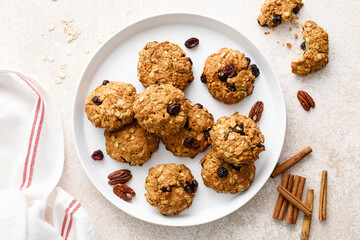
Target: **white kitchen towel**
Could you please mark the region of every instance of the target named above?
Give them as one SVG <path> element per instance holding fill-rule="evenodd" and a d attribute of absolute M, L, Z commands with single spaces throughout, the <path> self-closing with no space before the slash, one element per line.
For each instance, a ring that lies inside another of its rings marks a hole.
<path fill-rule="evenodd" d="M 64 141 L 61 120 L 57 111 L 56 106 L 51 97 L 41 86 L 32 79 L 19 73 L 11 71 L 0 71 L 0 239 L 32 239 L 40 240 L 59 239 L 84 239 L 88 240 L 97 239 L 93 226 L 85 210 L 77 200 L 72 197 L 59 187 L 55 188 L 61 176 L 64 162 Z"/>

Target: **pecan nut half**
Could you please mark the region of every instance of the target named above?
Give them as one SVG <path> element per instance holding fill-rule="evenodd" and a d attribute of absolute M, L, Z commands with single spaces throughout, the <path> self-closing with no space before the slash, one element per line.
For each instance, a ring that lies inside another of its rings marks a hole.
<path fill-rule="evenodd" d="M 116 184 L 113 188 L 113 190 L 114 194 L 118 196 L 119 198 L 123 199 L 123 200 L 128 202 L 132 200 L 133 199 L 131 198 L 136 196 L 136 194 L 133 189 L 128 186 L 124 184 Z"/>
<path fill-rule="evenodd" d="M 260 119 L 261 118 L 264 106 L 264 103 L 261 101 L 257 101 L 253 106 L 250 111 L 249 114 L 249 118 L 250 118 L 256 122 L 258 122 Z"/>
<path fill-rule="evenodd" d="M 301 106 L 305 109 L 303 110 L 309 111 L 311 107 L 313 108 L 315 107 L 315 103 L 311 96 L 306 92 L 302 90 L 299 90 L 297 94 L 297 97 L 300 102 Z"/>
<path fill-rule="evenodd" d="M 132 177 L 131 171 L 126 169 L 123 169 L 115 171 L 108 175 L 108 179 L 109 179 L 108 183 L 111 185 L 114 185 L 120 183 L 122 184 L 128 182 Z"/>

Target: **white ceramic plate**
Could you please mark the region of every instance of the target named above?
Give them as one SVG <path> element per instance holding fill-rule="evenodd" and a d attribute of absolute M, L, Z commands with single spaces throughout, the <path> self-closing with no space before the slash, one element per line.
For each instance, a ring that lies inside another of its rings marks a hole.
<path fill-rule="evenodd" d="M 286 120 L 285 105 L 280 85 L 274 70 L 261 52 L 252 42 L 239 31 L 223 23 L 207 17 L 190 14 L 166 14 L 145 19 L 135 23 L 123 29 L 103 45 L 93 57 L 86 68 L 79 83 L 74 101 L 73 116 L 73 133 L 78 154 L 82 164 L 89 178 L 106 199 L 125 212 L 139 219 L 152 223 L 171 226 L 187 226 L 206 223 L 223 217 L 240 208 L 258 192 L 268 179 L 279 157 L 284 142 Z M 145 90 L 137 78 L 137 69 L 138 53 L 148 41 L 160 41 L 168 40 L 181 46 L 193 62 L 193 70 L 195 79 L 185 91 L 185 96 L 194 103 L 201 102 L 214 116 L 215 120 L 223 116 L 229 116 L 236 111 L 246 116 L 254 103 L 260 100 L 264 102 L 264 111 L 261 119 L 258 124 L 265 137 L 266 151 L 260 154 L 260 159 L 256 161 L 256 176 L 249 189 L 237 194 L 220 194 L 211 189 L 204 186 L 201 176 L 201 166 L 198 161 L 207 153 L 199 154 L 195 159 L 174 157 L 160 142 L 159 150 L 153 154 L 151 159 L 141 167 L 135 166 L 131 168 L 128 164 L 116 162 L 106 155 L 103 161 L 93 161 L 90 157 L 93 151 L 100 149 L 106 154 L 105 141 L 102 129 L 96 128 L 88 121 L 84 109 L 85 99 L 95 87 L 101 84 L 104 79 L 115 81 L 129 82 L 136 87 L 138 94 Z M 216 52 L 223 47 L 229 47 L 243 52 L 259 67 L 261 74 L 256 80 L 253 94 L 237 104 L 227 105 L 216 100 L 210 95 L 205 84 L 201 83 L 200 78 L 206 58 L 212 53 Z M 177 216 L 164 216 L 146 202 L 144 184 L 149 168 L 165 163 L 171 163 L 184 164 L 191 169 L 192 173 L 199 183 L 199 187 L 191 207 Z M 133 177 L 127 184 L 135 190 L 137 195 L 130 203 L 123 201 L 113 194 L 112 189 L 107 182 L 107 174 L 122 168 L 126 168 L 132 171 Z M 184 48 L 184 42 L 191 37 L 197 37 L 201 43 L 193 49 Z"/>

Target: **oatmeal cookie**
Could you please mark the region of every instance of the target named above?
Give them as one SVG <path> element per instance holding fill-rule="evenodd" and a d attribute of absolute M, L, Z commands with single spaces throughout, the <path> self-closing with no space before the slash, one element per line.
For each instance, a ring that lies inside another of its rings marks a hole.
<path fill-rule="evenodd" d="M 205 186 L 213 189 L 219 193 L 229 193 L 234 194 L 240 191 L 243 191 L 249 188 L 250 184 L 253 180 L 255 175 L 255 163 L 246 164 L 236 167 L 235 165 L 229 164 L 221 160 L 214 155 L 213 148 L 200 162 L 203 167 L 201 173 Z"/>
<path fill-rule="evenodd" d="M 249 164 L 257 160 L 260 153 L 265 150 L 264 144 L 264 137 L 259 128 L 253 120 L 236 112 L 229 117 L 223 117 L 217 120 L 210 132 L 215 157 L 222 159 L 225 162 L 239 166 L 243 164 Z"/>
<path fill-rule="evenodd" d="M 328 62 L 328 53 L 329 49 L 328 34 L 322 28 L 312 21 L 307 21 L 302 27 L 303 29 L 302 36 L 305 41 L 301 44 L 301 48 L 304 52 L 302 57 L 297 61 L 291 63 L 292 72 L 296 74 L 301 76 L 305 76 L 312 72 L 316 72 L 326 66 Z"/>
<path fill-rule="evenodd" d="M 153 152 L 157 151 L 159 142 L 159 138 L 154 134 L 148 132 L 139 126 L 136 121 L 132 123 L 125 126 L 119 130 L 111 132 L 107 130 L 103 133 L 106 139 L 106 150 L 109 156 L 115 160 L 121 162 L 127 163 L 132 166 L 137 165 L 141 166 L 150 159 Z"/>
<path fill-rule="evenodd" d="M 160 84 L 150 86 L 142 93 L 136 96 L 134 107 L 135 117 L 138 121 L 139 125 L 148 131 L 162 137 L 165 136 L 169 136 L 178 132 L 184 127 L 187 119 L 187 109 L 185 105 L 185 95 L 181 90 L 169 84 Z"/>
<path fill-rule="evenodd" d="M 105 80 L 102 85 L 99 86 L 87 97 L 85 105 L 85 111 L 89 120 L 90 120 L 95 127 L 108 129 L 110 131 L 118 130 L 125 125 L 132 122 L 134 118 L 133 105 L 135 98 L 136 93 L 136 89 L 132 85 L 128 83 L 109 81 Z"/>
<path fill-rule="evenodd" d="M 189 157 L 193 158 L 199 153 L 205 151 L 211 142 L 209 136 L 209 132 L 213 125 L 214 120 L 212 114 L 207 111 L 201 104 L 193 104 L 189 99 L 184 102 L 188 109 L 188 119 L 183 129 L 178 133 L 167 137 L 163 137 L 162 140 L 167 150 L 171 151 L 175 156 L 184 157 Z"/>
<path fill-rule="evenodd" d="M 302 0 L 265 0 L 265 2 L 261 8 L 261 12 L 257 19 L 259 24 L 264 27 L 266 26 L 269 28 L 274 28 L 281 24 L 282 22 L 290 20 L 293 21 L 297 13 L 299 12 L 303 5 Z"/>
<path fill-rule="evenodd" d="M 166 83 L 171 84 L 179 89 L 183 90 L 192 82 L 194 78 L 192 70 L 192 63 L 190 58 L 186 57 L 186 53 L 176 44 L 166 41 L 159 43 L 154 41 L 146 44 L 144 48 L 140 51 L 138 64 L 137 66 L 139 79 L 143 86 L 147 87 L 157 83 Z"/>
<path fill-rule="evenodd" d="M 259 70 L 255 64 L 250 65 L 250 58 L 246 58 L 244 54 L 236 50 L 228 48 L 222 48 L 216 53 L 210 55 L 205 62 L 204 70 L 204 74 L 210 94 L 216 99 L 227 104 L 231 104 L 238 103 L 246 97 L 252 94 L 254 86 L 253 85 L 256 77 L 260 74 Z"/>
<path fill-rule="evenodd" d="M 190 170 L 183 164 L 179 165 L 171 163 L 173 164 L 161 164 L 153 168 L 149 169 L 149 173 L 146 179 L 145 188 L 148 192 L 144 194 L 147 200 L 150 205 L 155 207 L 159 210 L 161 214 L 168 215 L 174 214 L 177 215 L 191 206 L 199 183 L 193 177 Z"/>

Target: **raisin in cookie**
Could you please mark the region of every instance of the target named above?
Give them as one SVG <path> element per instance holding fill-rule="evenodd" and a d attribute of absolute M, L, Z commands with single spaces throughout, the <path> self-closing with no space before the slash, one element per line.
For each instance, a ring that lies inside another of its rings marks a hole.
<path fill-rule="evenodd" d="M 205 62 L 203 78 L 206 79 L 208 89 L 211 95 L 216 99 L 227 104 L 231 104 L 238 103 L 246 97 L 252 94 L 254 86 L 253 85 L 256 77 L 260 74 L 259 70 L 255 64 L 250 65 L 250 58 L 246 58 L 244 54 L 239 52 L 239 51 L 228 48 L 222 48 L 216 53 L 210 55 Z"/>
<path fill-rule="evenodd" d="M 153 168 L 149 169 L 149 173 L 146 179 L 145 186 L 147 192 L 145 195 L 147 201 L 150 205 L 155 207 L 159 210 L 161 214 L 168 215 L 174 214 L 177 215 L 191 206 L 199 183 L 193 177 L 190 170 L 183 164 L 179 165 L 171 163 L 173 164 L 161 164 Z"/>
<path fill-rule="evenodd" d="M 158 83 L 166 83 L 171 84 L 179 89 L 183 90 L 192 82 L 194 78 L 192 70 L 192 64 L 191 59 L 186 57 L 186 53 L 177 45 L 168 41 L 161 42 L 163 43 L 151 42 L 147 43 L 145 47 L 140 51 L 138 64 L 137 66 L 139 79 L 145 88 L 146 87 Z"/>
<path fill-rule="evenodd" d="M 141 166 L 150 159 L 153 152 L 157 151 L 159 142 L 159 138 L 155 135 L 148 132 L 139 126 L 136 121 L 132 123 L 125 126 L 119 130 L 111 132 L 107 130 L 103 133 L 106 139 L 106 150 L 109 156 L 115 160 L 121 162 L 127 163 L 132 166 L 137 165 Z"/>
<path fill-rule="evenodd" d="M 134 118 L 133 105 L 134 99 L 135 101 L 136 89 L 132 85 L 128 83 L 118 82 L 109 81 L 105 80 L 102 85 L 99 86 L 87 97 L 85 105 L 85 111 L 89 120 L 90 120 L 95 127 L 108 129 L 110 131 L 118 130 L 125 125 L 132 122 Z"/>
<path fill-rule="evenodd" d="M 207 111 L 201 104 L 194 104 L 187 100 L 184 102 L 188 109 L 188 119 L 183 129 L 179 133 L 166 137 L 162 137 L 162 141 L 164 144 L 167 150 L 171 151 L 175 156 L 184 157 L 189 157 L 194 158 L 199 152 L 204 152 L 211 143 L 209 135 L 209 132 L 213 125 L 214 120 L 212 114 Z"/>
<path fill-rule="evenodd" d="M 210 132 L 215 157 L 222 159 L 225 162 L 239 166 L 243 164 L 249 164 L 257 160 L 260 153 L 266 149 L 262 143 L 264 143 L 264 137 L 259 128 L 253 120 L 236 112 L 229 117 L 223 117 L 217 120 Z"/>
<path fill-rule="evenodd" d="M 303 5 L 302 0 L 265 0 L 265 2 L 261 8 L 261 12 L 257 19 L 259 24 L 259 25 L 270 28 L 274 28 L 281 24 L 282 22 L 290 20 L 293 21 L 295 18 L 295 16 L 300 10 Z"/>
<path fill-rule="evenodd" d="M 322 28 L 312 21 L 307 21 L 302 27 L 303 28 L 302 37 L 306 41 L 301 44 L 301 48 L 304 52 L 302 57 L 297 61 L 291 63 L 292 72 L 296 74 L 301 76 L 305 76 L 312 72 L 316 72 L 326 66 L 328 62 L 328 53 L 329 49 L 328 34 Z"/>
<path fill-rule="evenodd" d="M 234 194 L 240 191 L 243 191 L 249 188 L 250 184 L 253 180 L 255 175 L 255 167 L 254 163 L 246 164 L 236 167 L 235 165 L 229 164 L 218 158 L 214 155 L 213 148 L 200 162 L 203 167 L 201 173 L 205 186 L 213 189 L 219 193 L 229 193 Z"/>
<path fill-rule="evenodd" d="M 159 136 L 169 136 L 178 132 L 184 127 L 187 119 L 187 109 L 185 105 L 185 95 L 181 90 L 169 84 L 162 84 L 160 83 L 146 88 L 144 92 L 136 96 L 134 107 L 135 117 L 138 121 L 139 125 L 151 133 L 154 133 Z"/>

